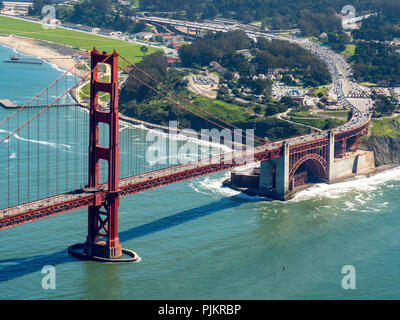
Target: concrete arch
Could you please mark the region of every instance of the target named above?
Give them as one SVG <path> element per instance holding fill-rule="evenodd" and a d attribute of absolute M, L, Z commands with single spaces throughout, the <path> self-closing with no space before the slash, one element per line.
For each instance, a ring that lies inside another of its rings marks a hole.
<path fill-rule="evenodd" d="M 289 178 L 289 185 L 291 185 L 292 180 L 298 168 L 303 164 L 307 162 L 309 163 L 309 168 L 314 174 L 322 179 L 328 179 L 328 163 L 325 158 L 317 154 L 308 154 L 296 161 L 290 169 Z"/>

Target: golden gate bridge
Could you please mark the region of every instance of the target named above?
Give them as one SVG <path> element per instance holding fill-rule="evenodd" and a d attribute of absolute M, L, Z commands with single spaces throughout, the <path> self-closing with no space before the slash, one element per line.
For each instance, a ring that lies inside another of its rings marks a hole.
<path fill-rule="evenodd" d="M 7 148 L 6 172 L 7 190 L 2 194 L 7 197 L 7 207 L 0 210 L 0 230 L 88 206 L 88 226 L 87 237 L 84 243 L 70 246 L 68 252 L 78 258 L 112 262 L 135 261 L 139 258 L 133 251 L 122 248 L 118 236 L 118 209 L 120 197 L 126 196 L 205 175 L 227 170 L 253 162 L 265 162 L 277 159 L 285 159 L 287 174 L 282 175 L 283 183 L 291 190 L 296 184 L 296 172 L 301 165 L 306 164 L 307 169 L 323 180 L 329 181 L 329 167 L 332 157 L 343 157 L 346 151 L 358 149 L 359 136 L 368 130 L 369 119 L 348 129 L 334 133 L 326 131 L 320 134 L 309 135 L 300 139 L 293 138 L 272 143 L 263 138 L 241 134 L 241 139 L 252 139 L 256 144 L 250 148 L 243 146 L 233 151 L 220 150 L 219 154 L 172 166 L 160 164 L 153 168 L 145 164 L 144 156 L 132 163 L 133 154 L 145 151 L 134 147 L 131 138 L 120 144 L 119 137 L 119 87 L 118 82 L 119 72 L 125 71 L 130 78 L 182 109 L 218 128 L 232 130 L 240 128 L 219 118 L 176 93 L 114 51 L 111 55 L 94 49 L 83 55 L 82 59 L 27 103 L 0 122 L 0 127 L 7 135 L 0 140 L 0 147 Z M 83 139 L 81 135 L 82 124 L 78 123 L 76 113 L 56 107 L 55 121 L 51 120 L 48 114 L 52 108 L 89 79 L 90 83 L 89 123 L 83 125 L 84 133 L 89 132 L 89 149 L 84 153 L 77 153 L 73 159 L 67 151 L 62 156 L 58 147 L 53 155 L 48 145 L 37 144 L 36 148 L 26 145 L 23 156 L 19 137 L 15 155 L 10 146 L 10 139 L 24 133 L 28 141 L 33 137 L 38 141 L 43 137 L 47 141 L 54 139 L 56 145 L 60 145 L 60 130 L 64 131 L 67 141 L 72 140 L 76 145 Z M 75 72 L 75 84 L 70 86 L 61 82 L 72 74 L 89 54 L 91 58 L 91 71 L 78 79 Z M 108 65 L 111 71 L 109 83 L 99 80 L 98 66 L 103 64 Z M 109 97 L 108 109 L 99 104 L 99 93 L 107 93 Z M 20 114 L 24 109 L 28 112 L 39 111 L 32 114 L 28 113 L 27 121 L 21 121 Z M 49 103 L 49 89 L 56 89 L 56 97 L 53 102 Z M 88 182 L 81 181 L 78 172 L 86 170 Z M 128 154 L 128 161 L 120 161 L 120 150 Z M 28 111 L 35 102 L 45 107 Z M 63 121 L 63 115 L 67 115 L 72 121 Z M 130 67 L 120 67 L 119 60 Z M 45 96 L 47 103 L 37 101 Z M 64 168 L 60 167 L 61 156 L 64 161 Z M 37 126 L 30 130 L 32 122 Z M 274 181 L 276 189 L 280 182 Z M 104 138 L 100 144 L 100 133 Z M 123 254 L 130 256 L 123 259 Z"/>

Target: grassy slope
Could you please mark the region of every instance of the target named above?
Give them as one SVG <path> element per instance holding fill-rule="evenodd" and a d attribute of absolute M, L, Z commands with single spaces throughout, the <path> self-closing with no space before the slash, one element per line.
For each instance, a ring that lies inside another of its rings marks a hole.
<path fill-rule="evenodd" d="M 373 127 L 371 133 L 372 136 L 389 136 L 393 138 L 399 138 L 400 136 L 400 129 L 399 131 L 400 123 L 400 117 L 396 117 L 394 118 L 390 118 L 378 120 L 379 119 L 373 119 L 372 121 Z"/>
<path fill-rule="evenodd" d="M 140 61 L 143 55 L 140 50 L 140 46 L 132 43 L 100 36 L 59 28 L 44 30 L 40 24 L 6 17 L 0 16 L 0 33 L 5 34 L 10 34 L 43 40 L 67 45 L 72 47 L 86 50 L 90 50 L 95 46 L 100 51 L 104 51 L 111 52 L 115 49 L 120 54 L 133 63 Z M 148 55 L 158 50 L 157 49 L 149 46 Z"/>
<path fill-rule="evenodd" d="M 201 96 L 197 96 L 194 101 L 197 106 L 226 121 L 232 123 L 238 121 L 244 121 L 249 119 L 250 117 L 251 108 L 246 108 L 219 100 L 214 100 Z"/>
<path fill-rule="evenodd" d="M 328 124 L 328 119 L 291 119 L 291 121 L 315 127 L 321 129 L 321 130 L 333 128 L 340 125 L 345 123 L 346 121 L 335 118 L 331 118 L 333 119 L 329 119 L 330 123 L 329 128 L 326 128 L 327 122 Z"/>
<path fill-rule="evenodd" d="M 349 113 L 348 111 L 322 111 L 318 112 L 315 114 L 311 114 L 311 112 L 309 111 L 304 111 L 296 112 L 292 111 L 287 115 L 296 117 L 315 118 L 327 117 L 336 118 L 336 117 L 343 118 L 347 118 Z"/>
<path fill-rule="evenodd" d="M 327 93 L 328 89 L 329 88 L 324 87 L 320 87 L 316 89 L 315 90 L 315 95 L 318 95 L 320 93 L 324 94 Z"/>
<path fill-rule="evenodd" d="M 322 112 L 318 112 L 318 115 L 329 116 L 334 117 L 338 117 L 347 118 L 349 114 L 349 111 L 324 111 Z"/>
<path fill-rule="evenodd" d="M 347 44 L 346 47 L 346 49 L 340 53 L 345 59 L 349 59 L 351 57 L 355 54 L 356 46 L 357 45 L 351 44 Z"/>

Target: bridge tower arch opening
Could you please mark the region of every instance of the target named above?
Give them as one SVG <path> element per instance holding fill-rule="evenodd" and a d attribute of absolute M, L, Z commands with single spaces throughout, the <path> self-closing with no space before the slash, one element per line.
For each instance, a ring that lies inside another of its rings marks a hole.
<path fill-rule="evenodd" d="M 317 154 L 309 154 L 304 157 L 296 162 L 293 166 L 290 171 L 289 182 L 289 190 L 292 190 L 296 187 L 303 185 L 307 183 L 313 183 L 326 182 L 328 179 L 328 162 L 324 158 Z"/>

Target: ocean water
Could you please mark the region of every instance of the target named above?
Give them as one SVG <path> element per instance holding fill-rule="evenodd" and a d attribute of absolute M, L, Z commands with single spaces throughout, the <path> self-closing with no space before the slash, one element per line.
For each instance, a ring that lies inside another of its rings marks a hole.
<path fill-rule="evenodd" d="M 137 251 L 142 261 L 132 264 L 108 264 L 76 260 L 67 254 L 67 245 L 84 241 L 87 227 L 87 210 L 78 210 L 0 231 L 0 299 L 399 299 L 400 292 L 400 167 L 368 177 L 363 177 L 333 185 L 319 184 L 300 192 L 290 201 L 282 202 L 247 196 L 220 186 L 230 172 L 224 172 L 207 176 L 122 198 L 120 203 L 119 220 L 120 239 L 123 247 Z M 50 65 L 22 67 L 0 63 L 0 99 L 7 98 L 20 103 L 25 102 L 62 73 Z M 57 150 L 62 154 L 81 152 L 83 159 L 87 146 L 86 140 L 76 142 L 60 131 L 59 146 L 43 132 L 40 147 L 50 151 Z M 69 119 L 79 118 L 80 138 L 85 139 L 86 111 L 61 109 L 50 115 L 50 120 L 59 117 Z M 16 158 L 16 137 L 0 145 L 1 170 L 7 170 L 7 162 Z M 341 283 L 344 276 L 341 272 L 344 265 L 353 265 L 356 271 L 356 290 L 343 290 Z M 47 265 L 54 266 L 56 271 L 56 290 L 42 288 L 42 268 Z M 121 138 L 131 142 L 141 138 L 143 129 L 125 127 L 121 132 Z M 34 139 L 27 139 L 26 132 L 20 132 L 21 153 L 26 152 L 29 144 L 33 153 L 38 144 Z M 0 175 L 0 184 L 3 188 L 0 207 L 7 206 L 7 175 Z M 70 179 L 66 187 L 74 185 L 72 176 L 86 177 L 84 163 L 78 172 L 62 170 Z M 7 58 L 12 50 L 0 46 L 0 60 Z M 11 112 L 0 108 L 0 119 L 4 119 Z M 8 130 L 1 125 L 0 138 Z M 8 143 L 13 151 L 8 152 Z"/>

